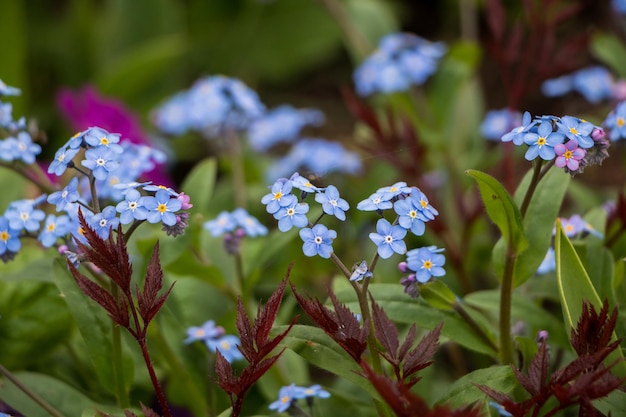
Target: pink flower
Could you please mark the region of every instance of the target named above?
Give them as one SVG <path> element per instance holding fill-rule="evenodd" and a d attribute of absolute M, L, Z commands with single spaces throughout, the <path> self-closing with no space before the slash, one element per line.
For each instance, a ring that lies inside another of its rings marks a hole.
<path fill-rule="evenodd" d="M 571 171 L 576 171 L 579 167 L 579 161 L 586 155 L 586 151 L 583 149 L 578 147 L 578 142 L 575 140 L 570 140 L 565 144 L 557 144 L 554 148 L 556 155 L 555 165 L 560 168 L 566 167 Z"/>

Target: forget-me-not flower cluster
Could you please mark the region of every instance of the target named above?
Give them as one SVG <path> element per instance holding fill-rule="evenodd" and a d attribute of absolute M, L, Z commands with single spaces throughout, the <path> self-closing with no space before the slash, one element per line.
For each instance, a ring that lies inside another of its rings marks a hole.
<path fill-rule="evenodd" d="M 214 320 L 209 320 L 199 327 L 193 326 L 187 329 L 187 337 L 183 342 L 187 344 L 198 341 L 203 342 L 208 349 L 214 353 L 218 350 L 228 362 L 243 359 L 243 356 L 238 348 L 240 341 L 238 337 L 233 335 L 225 334 L 225 330 L 220 326 L 216 326 Z"/>
<path fill-rule="evenodd" d="M 312 401 L 315 397 L 320 398 L 330 398 L 330 393 L 323 389 L 320 385 L 316 384 L 309 387 L 300 387 L 292 383 L 290 385 L 281 387 L 279 391 L 278 399 L 269 405 L 269 410 L 274 410 L 281 413 L 287 411 L 292 406 L 296 404 L 298 399 L 304 399 L 308 402 Z"/>

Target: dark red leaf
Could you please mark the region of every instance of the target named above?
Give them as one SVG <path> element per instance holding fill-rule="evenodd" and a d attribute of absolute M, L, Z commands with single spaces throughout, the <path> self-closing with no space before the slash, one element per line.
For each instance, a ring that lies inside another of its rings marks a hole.
<path fill-rule="evenodd" d="M 583 302 L 583 309 L 576 328 L 571 330 L 571 340 L 572 346 L 579 356 L 594 353 L 608 345 L 613 335 L 617 319 L 617 308 L 614 308 L 610 317 L 608 313 L 608 302 L 606 298 L 599 313 L 595 309 L 593 305 L 587 301 Z"/>
<path fill-rule="evenodd" d="M 398 363 L 399 361 L 397 356 L 399 343 L 398 336 L 398 331 L 395 324 L 386 314 L 383 308 L 381 307 L 372 299 L 372 318 L 374 325 L 375 333 L 378 340 L 382 347 L 382 351 L 381 354 L 393 365 Z"/>
<path fill-rule="evenodd" d="M 525 387 L 530 394 L 534 396 L 540 393 L 544 387 L 548 379 L 549 359 L 549 351 L 547 347 L 545 339 L 542 339 L 538 351 L 533 358 L 528 370 L 529 386 Z"/>
<path fill-rule="evenodd" d="M 408 352 L 408 353 L 402 364 L 403 370 L 403 375 L 407 377 L 422 369 L 423 369 L 433 363 L 433 357 L 436 352 L 439 345 L 439 336 L 443 323 L 441 323 L 435 328 L 423 337 L 415 348 Z"/>
<path fill-rule="evenodd" d="M 257 316 L 254 323 L 253 333 L 257 347 L 263 346 L 267 343 L 270 332 L 274 324 L 283 297 L 286 284 L 286 278 L 281 281 L 281 282 L 277 288 L 272 294 L 264 306 L 259 304 Z M 290 272 L 289 270 L 286 275 L 289 276 Z"/>
<path fill-rule="evenodd" d="M 144 415 L 144 417 L 162 417 L 152 409 L 151 408 L 146 406 L 142 403 L 140 401 L 141 408 Z"/>
<path fill-rule="evenodd" d="M 416 337 L 416 325 L 412 324 L 409 329 L 408 333 L 405 337 L 404 341 L 400 347 L 398 354 L 398 359 L 403 360 L 406 355 L 413 345 Z"/>

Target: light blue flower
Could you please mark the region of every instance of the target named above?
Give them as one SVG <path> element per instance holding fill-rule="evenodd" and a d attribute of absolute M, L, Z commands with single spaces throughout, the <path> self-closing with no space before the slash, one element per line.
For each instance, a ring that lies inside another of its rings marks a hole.
<path fill-rule="evenodd" d="M 510 110 L 507 108 L 497 110 L 492 110 L 488 111 L 480 126 L 481 133 L 483 137 L 489 140 L 501 140 L 502 136 L 506 134 L 521 123 L 521 114 Z"/>
<path fill-rule="evenodd" d="M 565 75 L 555 78 L 549 79 L 544 81 L 541 86 L 541 90 L 544 95 L 548 97 L 556 97 L 565 95 L 573 90 L 573 75 Z"/>
<path fill-rule="evenodd" d="M 315 397 L 320 398 L 330 398 L 330 393 L 322 388 L 319 384 L 316 384 L 308 387 L 303 387 L 295 394 L 300 398 L 311 398 Z"/>
<path fill-rule="evenodd" d="M 50 164 L 47 171 L 50 174 L 61 176 L 65 172 L 67 167 L 72 163 L 72 160 L 80 150 L 79 148 L 70 148 L 65 146 L 57 150 L 55 154 L 54 159 Z"/>
<path fill-rule="evenodd" d="M 8 252 L 17 253 L 21 247 L 21 242 L 19 238 L 20 230 L 12 227 L 11 226 L 8 220 L 5 216 L 0 216 L 0 255 L 4 255 Z"/>
<path fill-rule="evenodd" d="M 302 176 L 296 172 L 291 176 L 290 180 L 293 186 L 294 187 L 306 193 L 315 193 L 323 190 L 322 189 L 312 184 L 308 178 Z"/>
<path fill-rule="evenodd" d="M 284 178 L 281 178 L 274 183 L 271 187 L 271 192 L 262 197 L 261 202 L 266 205 L 266 211 L 271 214 L 274 214 L 284 207 L 290 206 L 297 202 L 297 197 L 291 193 L 292 188 L 293 186 L 291 181 Z"/>
<path fill-rule="evenodd" d="M 384 199 L 384 194 L 376 192 L 368 197 L 367 199 L 360 201 L 357 205 L 357 209 L 363 211 L 380 211 L 392 208 L 393 204 L 391 201 Z"/>
<path fill-rule="evenodd" d="M 159 189 L 156 193 L 154 197 L 150 196 L 143 197 L 143 206 L 149 211 L 146 218 L 149 223 L 157 223 L 162 222 L 164 225 L 171 226 L 175 225 L 177 221 L 176 215 L 174 213 L 181 209 L 182 204 L 181 201 L 176 198 L 172 198 L 172 194 L 165 189 Z"/>
<path fill-rule="evenodd" d="M 550 272 L 556 270 L 555 255 L 553 247 L 549 247 L 547 252 L 544 258 L 541 263 L 537 269 L 536 274 L 542 275 Z"/>
<path fill-rule="evenodd" d="M 291 406 L 293 401 L 297 400 L 296 396 L 300 395 L 299 387 L 296 387 L 293 383 L 290 385 L 281 387 L 279 391 L 278 399 L 270 404 L 269 407 L 270 410 L 274 410 L 281 413 L 287 411 Z"/>
<path fill-rule="evenodd" d="M 116 205 L 116 209 L 120 214 L 120 222 L 123 224 L 128 224 L 136 220 L 146 220 L 148 215 L 148 211 L 146 207 L 144 207 L 144 197 L 135 189 L 129 189 L 125 195 L 125 199 Z"/>
<path fill-rule="evenodd" d="M 330 256 L 333 251 L 332 242 L 337 236 L 336 231 L 328 229 L 325 225 L 318 224 L 310 228 L 307 227 L 300 230 L 299 234 L 304 243 L 303 246 L 303 251 L 305 255 L 311 257 L 317 255 L 321 256 L 323 258 L 330 258 Z"/>
<path fill-rule="evenodd" d="M 34 208 L 42 201 L 39 200 L 45 200 L 46 195 L 44 195 L 35 200 L 26 199 L 11 202 L 4 215 L 9 222 L 12 229 L 19 230 L 26 230 L 30 232 L 38 231 L 40 227 L 40 222 L 45 218 L 45 214 L 42 210 Z"/>
<path fill-rule="evenodd" d="M 410 197 L 413 201 L 413 205 L 417 208 L 425 219 L 427 219 L 423 221 L 435 220 L 433 219 L 440 213 L 430 204 L 426 195 L 417 187 L 413 187 Z"/>
<path fill-rule="evenodd" d="M 110 133 L 102 128 L 96 127 L 92 127 L 83 132 L 83 139 L 89 146 L 94 147 L 103 147 L 108 149 L 118 154 L 123 152 L 123 148 L 119 144 L 120 138 L 120 134 L 116 134 Z"/>
<path fill-rule="evenodd" d="M 266 151 L 274 145 L 278 143 L 283 143 L 292 142 L 296 139 L 303 128 L 308 125 L 318 126 L 322 124 L 324 120 L 323 112 L 313 109 L 296 109 L 291 106 L 283 105 L 265 114 L 260 118 L 253 121 L 248 130 L 248 138 L 252 149 L 259 152 Z"/>
<path fill-rule="evenodd" d="M 349 210 L 349 205 L 346 200 L 342 199 L 339 194 L 338 190 L 334 185 L 329 185 L 324 192 L 315 194 L 315 201 L 323 205 L 322 206 L 324 213 L 334 216 L 340 220 L 344 221 L 346 218 L 345 211 Z"/>
<path fill-rule="evenodd" d="M 287 207 L 282 207 L 274 214 L 274 218 L 278 220 L 278 227 L 280 231 L 285 232 L 289 230 L 294 226 L 300 228 L 306 227 L 308 224 L 308 219 L 306 215 L 309 211 L 309 207 L 307 203 L 299 203 L 295 202 Z"/>
<path fill-rule="evenodd" d="M 77 189 L 78 187 L 78 177 L 73 177 L 68 185 L 60 191 L 54 192 L 48 196 L 47 201 L 51 204 L 55 205 L 56 212 L 62 211 L 68 203 L 72 203 L 77 201 L 80 196 Z"/>
<path fill-rule="evenodd" d="M 210 339 L 215 339 L 220 337 L 224 335 L 224 328 L 220 326 L 216 326 L 214 320 L 209 320 L 199 327 L 192 326 L 187 329 L 187 337 L 184 341 L 185 345 L 197 341 L 201 341 L 205 342 Z"/>
<path fill-rule="evenodd" d="M 112 206 L 107 206 L 99 213 L 94 214 L 88 221 L 89 226 L 97 233 L 100 238 L 105 239 L 109 237 L 110 232 L 112 228 L 117 228 L 119 224 L 120 220 L 116 216 L 116 209 Z"/>
<path fill-rule="evenodd" d="M 553 132 L 552 122 L 545 121 L 540 124 L 536 133 L 526 133 L 524 136 L 524 142 L 530 146 L 525 155 L 525 159 L 530 161 L 534 159 L 538 156 L 544 160 L 552 160 L 556 156 L 554 147 L 558 144 L 562 144 L 564 142 L 565 138 L 564 134 L 559 132 Z"/>
<path fill-rule="evenodd" d="M 425 231 L 425 222 L 430 220 L 423 214 L 423 210 L 415 198 L 404 198 L 406 199 L 399 200 L 394 203 L 394 210 L 398 215 L 398 224 L 405 229 L 410 231 L 417 236 L 423 235 Z"/>
<path fill-rule="evenodd" d="M 242 228 L 247 236 L 252 237 L 262 236 L 268 234 L 268 229 L 263 225 L 253 216 L 248 213 L 245 209 L 241 208 L 236 208 L 232 213 L 232 218 L 238 226 Z"/>
<path fill-rule="evenodd" d="M 573 88 L 586 98 L 591 103 L 597 103 L 602 100 L 611 98 L 613 93 L 613 78 L 610 72 L 605 68 L 601 66 L 591 66 L 593 67 L 584 68 L 577 71 L 573 74 L 573 81 L 572 79 Z"/>
<path fill-rule="evenodd" d="M 48 248 L 52 246 L 56 243 L 57 239 L 70 233 L 70 221 L 69 216 L 66 215 L 56 216 L 50 213 L 46 218 L 44 226 L 39 234 L 38 239 L 44 247 Z"/>
<path fill-rule="evenodd" d="M 105 147 L 97 147 L 99 148 L 88 149 L 85 153 L 86 160 L 81 161 L 81 165 L 91 170 L 95 178 L 99 180 L 105 180 L 111 171 L 117 169 L 119 165 L 118 158 L 118 154 Z"/>
<path fill-rule="evenodd" d="M 407 266 L 410 270 L 414 271 L 416 280 L 421 283 L 425 283 L 431 279 L 431 277 L 439 277 L 445 275 L 445 270 L 443 266 L 445 263 L 445 256 L 440 253 L 445 249 L 441 248 L 437 248 L 434 246 L 429 246 L 411 250 L 407 252 Z"/>
<path fill-rule="evenodd" d="M 215 219 L 210 220 L 204 223 L 203 227 L 210 232 L 211 235 L 217 237 L 234 230 L 237 224 L 231 213 L 226 211 L 221 211 Z"/>
<path fill-rule="evenodd" d="M 615 141 L 626 138 L 626 101 L 621 101 L 623 102 L 618 103 L 614 110 L 610 112 L 603 124 L 608 129 L 609 133 L 609 137 L 611 141 Z"/>
<path fill-rule="evenodd" d="M 210 350 L 214 352 L 218 349 L 220 352 L 228 362 L 232 362 L 235 360 L 239 360 L 243 359 L 243 355 L 241 353 L 238 348 L 240 342 L 239 338 L 233 335 L 225 335 L 218 338 L 209 339 L 205 339 L 205 343 Z"/>
<path fill-rule="evenodd" d="M 402 194 L 409 194 L 412 188 L 407 186 L 406 182 L 397 182 L 390 186 L 383 187 L 379 188 L 376 192 L 382 195 L 382 199 L 386 201 L 390 200 Z"/>
<path fill-rule="evenodd" d="M 378 247 L 377 251 L 380 257 L 384 259 L 391 257 L 393 253 L 404 254 L 406 251 L 406 245 L 403 240 L 406 235 L 407 230 L 397 225 L 391 225 L 385 218 L 377 220 L 376 233 L 370 233 L 369 237 Z"/>
<path fill-rule="evenodd" d="M 16 96 L 21 94 L 21 90 L 17 88 L 9 86 L 1 80 L 0 81 L 0 97 L 5 96 Z"/>
<path fill-rule="evenodd" d="M 178 197 L 179 195 L 180 194 L 170 187 L 168 187 L 164 185 L 160 185 L 148 183 L 147 185 L 143 186 L 143 190 L 153 192 L 163 191 L 167 192 L 170 196 L 174 197 Z"/>
<path fill-rule="evenodd" d="M 534 126 L 535 122 L 531 120 L 531 115 L 527 110 L 523 115 L 522 121 L 521 125 L 513 129 L 508 133 L 502 136 L 501 140 L 504 142 L 508 142 L 513 141 L 514 144 L 518 146 L 524 143 L 524 135 Z"/>
<path fill-rule="evenodd" d="M 576 140 L 581 148 L 587 149 L 593 147 L 594 143 L 593 139 L 590 136 L 594 128 L 593 124 L 572 116 L 563 116 L 557 123 L 558 131 L 566 135 L 569 139 Z"/>
<path fill-rule="evenodd" d="M 373 274 L 368 268 L 367 262 L 364 260 L 357 264 L 353 268 L 352 274 L 349 279 L 351 281 L 360 281 L 365 278 L 369 278 L 373 277 Z"/>

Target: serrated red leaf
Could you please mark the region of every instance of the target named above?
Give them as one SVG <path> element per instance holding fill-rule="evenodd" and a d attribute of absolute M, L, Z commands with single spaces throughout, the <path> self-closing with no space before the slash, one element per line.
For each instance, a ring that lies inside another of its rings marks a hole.
<path fill-rule="evenodd" d="M 149 407 L 145 406 L 141 401 L 140 404 L 144 417 L 161 417 L 158 413 Z"/>
<path fill-rule="evenodd" d="M 443 322 L 431 331 L 425 334 L 416 347 L 408 352 L 402 363 L 403 374 L 405 378 L 427 367 L 433 363 L 433 357 L 437 350 L 439 345 L 439 337 Z M 413 383 L 417 382 L 416 379 Z"/>
<path fill-rule="evenodd" d="M 265 305 L 259 304 L 257 316 L 254 322 L 253 332 L 256 343 L 258 347 L 267 344 L 268 338 L 275 321 L 283 297 L 286 284 L 286 278 L 281 281 L 281 282 L 277 288 L 269 298 Z M 287 277 L 289 276 L 291 270 L 288 270 Z"/>
<path fill-rule="evenodd" d="M 571 340 L 572 346 L 579 356 L 594 353 L 605 347 L 610 343 L 617 320 L 617 308 L 614 308 L 610 317 L 608 312 L 609 308 L 606 298 L 600 311 L 601 312 L 597 312 L 593 305 L 587 301 L 583 302 L 583 309 L 576 328 L 571 330 Z"/>
<path fill-rule="evenodd" d="M 539 346 L 538 351 L 533 358 L 528 370 L 528 387 L 524 386 L 530 394 L 534 396 L 539 394 L 543 389 L 546 384 L 548 379 L 549 359 L 549 352 L 545 340 L 542 340 Z"/>
<path fill-rule="evenodd" d="M 382 307 L 381 307 L 372 299 L 371 305 L 372 307 L 372 319 L 374 324 L 375 334 L 382 347 L 382 351 L 381 354 L 395 367 L 399 362 L 397 355 L 399 343 L 398 336 L 398 330 L 395 324 L 387 315 Z"/>

